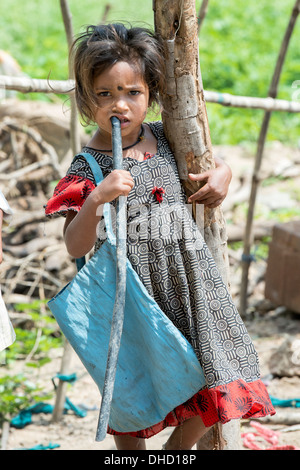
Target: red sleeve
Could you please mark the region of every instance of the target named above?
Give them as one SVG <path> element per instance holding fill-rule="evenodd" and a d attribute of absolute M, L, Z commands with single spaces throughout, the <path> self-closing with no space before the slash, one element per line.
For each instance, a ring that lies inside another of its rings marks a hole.
<path fill-rule="evenodd" d="M 66 216 L 68 210 L 72 210 L 79 212 L 84 202 L 88 196 L 96 186 L 88 179 L 80 176 L 72 175 L 67 175 L 59 181 L 54 191 L 53 195 L 45 206 L 45 212 L 46 216 L 61 215 Z"/>

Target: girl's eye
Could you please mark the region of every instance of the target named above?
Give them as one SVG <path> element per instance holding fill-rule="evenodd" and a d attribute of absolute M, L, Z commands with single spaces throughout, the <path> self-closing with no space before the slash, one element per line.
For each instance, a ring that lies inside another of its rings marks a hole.
<path fill-rule="evenodd" d="M 138 90 L 131 90 L 130 93 L 132 95 L 136 95 L 140 94 L 140 91 Z"/>
<path fill-rule="evenodd" d="M 100 97 L 105 97 L 110 96 L 110 93 L 107 91 L 103 91 L 105 92 L 101 92 L 97 93 L 97 96 Z"/>

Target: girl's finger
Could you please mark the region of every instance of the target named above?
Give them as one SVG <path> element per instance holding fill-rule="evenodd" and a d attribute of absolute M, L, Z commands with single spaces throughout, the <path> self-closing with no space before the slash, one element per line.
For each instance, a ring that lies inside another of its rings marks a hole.
<path fill-rule="evenodd" d="M 210 172 L 208 171 L 206 172 L 205 172 L 197 174 L 189 173 L 188 177 L 194 181 L 202 181 L 208 178 L 210 174 Z"/>
<path fill-rule="evenodd" d="M 204 185 L 202 188 L 195 193 L 189 197 L 188 201 L 191 202 L 197 200 L 204 200 L 206 199 L 208 194 L 210 190 L 209 186 L 208 185 Z"/>

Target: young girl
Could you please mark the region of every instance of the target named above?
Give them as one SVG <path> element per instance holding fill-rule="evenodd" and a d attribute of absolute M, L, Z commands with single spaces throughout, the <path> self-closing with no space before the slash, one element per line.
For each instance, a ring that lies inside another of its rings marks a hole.
<path fill-rule="evenodd" d="M 12 344 L 15 340 L 15 333 L 8 315 L 7 310 L 2 297 L 0 288 L 0 352 Z M 6 199 L 0 190 L 0 263 L 2 263 L 2 228 L 3 220 L 7 221 L 12 214 L 12 211 Z"/>
<path fill-rule="evenodd" d="M 90 26 L 75 42 L 74 64 L 76 83 L 76 97 L 79 109 L 86 122 L 95 122 L 98 129 L 83 151 L 92 154 L 102 169 L 104 180 L 96 188 L 92 173 L 84 158 L 80 158 L 71 164 L 66 177 L 61 180 L 46 207 L 46 215 L 61 214 L 66 217 L 64 232 L 66 246 L 71 256 L 78 258 L 89 252 L 94 246 L 99 247 L 102 241 L 97 236 L 97 226 L 100 220 L 99 207 L 121 195 L 127 196 L 128 212 L 128 228 L 127 247 L 129 260 L 150 293 L 164 312 L 193 346 L 206 377 L 206 386 L 188 401 L 169 413 L 163 421 L 147 429 L 125 434 L 109 429 L 109 433 L 114 435 L 117 449 L 145 449 L 145 440 L 168 426 L 175 426 L 174 431 L 165 445 L 165 449 L 190 449 L 213 424 L 243 417 L 259 417 L 274 412 L 265 388 L 259 378 L 257 355 L 243 323 L 236 310 L 195 223 L 190 216 L 185 204 L 193 200 L 213 208 L 220 204 L 226 195 L 232 172 L 222 161 L 216 161 L 216 169 L 200 175 L 190 175 L 191 179 L 207 183 L 187 201 L 181 186 L 174 158 L 167 143 L 161 122 L 143 123 L 149 106 L 159 102 L 159 92 L 164 85 L 164 62 L 159 39 L 150 31 L 140 28 L 127 29 L 122 24 L 110 25 Z M 124 170 L 113 170 L 111 135 L 111 116 L 117 116 L 121 122 L 124 163 Z M 171 209 L 176 206 L 182 208 L 185 230 L 176 231 L 178 221 Z"/>

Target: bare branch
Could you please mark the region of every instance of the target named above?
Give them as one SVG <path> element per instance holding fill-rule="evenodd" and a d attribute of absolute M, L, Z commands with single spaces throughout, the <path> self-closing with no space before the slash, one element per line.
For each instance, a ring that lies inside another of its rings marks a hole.
<path fill-rule="evenodd" d="M 296 113 L 300 113 L 300 103 L 297 101 L 282 100 L 269 97 L 263 98 L 233 95 L 228 93 L 224 93 L 204 90 L 204 97 L 206 102 L 218 104 L 225 106 L 252 109 L 262 109 L 268 111 L 274 111 Z M 68 94 L 73 94 L 75 83 L 72 79 L 59 81 L 40 79 L 35 79 L 20 77 L 11 77 L 0 75 L 0 89 L 3 88 L 9 90 L 13 90 L 25 93 L 36 92 L 45 93 Z"/>
<path fill-rule="evenodd" d="M 18 91 L 24 93 L 46 93 L 65 94 L 69 94 L 74 92 L 74 80 L 58 80 L 38 79 L 22 77 L 13 77 L 4 75 L 0 75 L 0 89 L 13 90 Z"/>

